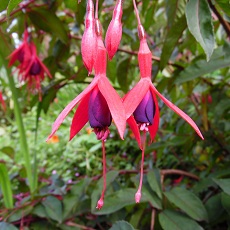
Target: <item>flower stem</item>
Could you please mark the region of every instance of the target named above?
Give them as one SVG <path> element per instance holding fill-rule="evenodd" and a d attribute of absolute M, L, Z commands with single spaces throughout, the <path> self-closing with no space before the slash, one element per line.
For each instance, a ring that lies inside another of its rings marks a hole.
<path fill-rule="evenodd" d="M 139 203 L 142 195 L 141 192 L 143 180 L 143 176 L 144 172 L 143 170 L 144 166 L 144 156 L 145 152 L 146 138 L 146 133 L 144 130 L 142 141 L 142 156 L 141 163 L 140 176 L 140 180 L 138 190 L 135 195 L 135 199 L 136 203 Z"/>
<path fill-rule="evenodd" d="M 28 181 L 31 194 L 35 191 L 36 187 L 36 183 L 33 179 L 33 175 L 32 171 L 30 154 L 29 153 L 26 135 L 25 131 L 22 117 L 21 113 L 21 109 L 18 100 L 18 95 L 16 90 L 14 81 L 13 76 L 10 76 L 10 72 L 8 68 L 6 67 L 7 72 L 7 76 L 9 84 L 12 94 L 12 98 L 14 102 L 14 112 L 17 125 L 18 129 L 20 142 L 21 149 L 22 155 L 23 153 L 24 162 L 27 174 Z"/>
<path fill-rule="evenodd" d="M 105 146 L 105 142 L 106 141 L 102 140 L 102 144 L 103 160 L 103 187 L 101 196 L 97 204 L 97 207 L 95 208 L 100 209 L 103 207 L 104 203 L 104 196 L 106 188 L 106 155 Z"/>

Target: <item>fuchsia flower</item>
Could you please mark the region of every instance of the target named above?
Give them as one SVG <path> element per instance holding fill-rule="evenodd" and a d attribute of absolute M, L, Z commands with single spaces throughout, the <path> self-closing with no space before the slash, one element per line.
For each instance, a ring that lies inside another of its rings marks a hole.
<path fill-rule="evenodd" d="M 73 118 L 70 130 L 70 140 L 82 129 L 85 124 L 89 121 L 91 127 L 93 128 L 98 140 L 102 140 L 103 158 L 103 175 L 104 181 L 102 193 L 101 197 L 98 202 L 97 207 L 98 209 L 102 208 L 104 200 L 104 196 L 106 185 L 106 168 L 105 149 L 104 142 L 107 138 L 109 134 L 109 130 L 108 128 L 113 120 L 118 130 L 119 134 L 122 140 L 124 134 L 126 121 L 125 112 L 121 99 L 110 83 L 106 76 L 106 67 L 107 63 L 106 50 L 104 46 L 100 32 L 99 25 L 98 28 L 99 34 L 97 37 L 97 56 L 96 61 L 94 66 L 95 72 L 95 77 L 89 86 L 72 101 L 66 107 L 60 114 L 54 123 L 52 129 L 52 131 L 47 140 L 49 140 L 55 133 L 65 118 L 72 109 L 78 104 L 78 106 Z"/>
<path fill-rule="evenodd" d="M 97 43 L 97 38 L 95 30 L 95 26 L 94 9 L 94 5 L 92 0 L 88 0 L 87 3 L 87 9 L 85 23 L 85 30 L 82 39 L 81 48 L 82 58 L 85 66 L 89 73 L 90 74 L 91 74 L 95 61 L 96 57 Z"/>
<path fill-rule="evenodd" d="M 5 113 L 6 110 L 6 105 L 2 95 L 2 93 L 0 90 L 0 103 L 2 108 Z"/>
<path fill-rule="evenodd" d="M 137 84 L 125 97 L 123 103 L 125 108 L 126 114 L 126 118 L 130 120 L 131 117 L 133 117 L 131 123 L 136 123 L 141 131 L 144 131 L 144 140 L 145 138 L 146 132 L 150 132 L 151 141 L 153 141 L 158 129 L 160 116 L 159 111 L 158 103 L 156 97 L 156 95 L 170 108 L 180 116 L 187 122 L 188 122 L 200 137 L 204 139 L 199 129 L 193 120 L 186 114 L 181 110 L 162 95 L 154 86 L 151 81 L 152 57 L 151 51 L 149 50 L 142 25 L 139 24 L 138 31 L 139 29 L 140 45 L 138 55 L 138 59 L 141 77 L 140 81 Z M 142 152 L 141 173 L 140 182 L 138 190 L 135 196 L 136 203 L 139 203 L 141 198 L 141 189 L 142 185 L 143 173 L 144 151 L 145 145 L 146 144 L 142 143 Z M 132 130 L 138 138 L 137 130 Z"/>
<path fill-rule="evenodd" d="M 36 47 L 32 41 L 29 41 L 29 37 L 27 29 L 26 31 L 25 29 L 23 42 L 22 44 L 19 48 L 12 52 L 12 54 L 8 57 L 10 58 L 9 65 L 9 66 L 13 65 L 17 60 L 21 63 L 16 67 L 19 71 L 19 80 L 22 82 L 27 82 L 29 91 L 33 92 L 36 91 L 40 94 L 40 99 L 41 97 L 41 83 L 44 79 L 44 75 L 45 73 L 51 78 L 52 78 L 51 74 L 47 68 L 42 62 L 37 55 L 36 48 Z"/>
<path fill-rule="evenodd" d="M 122 34 L 122 25 L 121 21 L 122 15 L 122 0 L 117 0 L 117 2 L 113 12 L 113 16 L 108 28 L 105 39 L 105 43 L 109 58 L 111 61 L 117 50 L 118 48 L 121 40 Z"/>

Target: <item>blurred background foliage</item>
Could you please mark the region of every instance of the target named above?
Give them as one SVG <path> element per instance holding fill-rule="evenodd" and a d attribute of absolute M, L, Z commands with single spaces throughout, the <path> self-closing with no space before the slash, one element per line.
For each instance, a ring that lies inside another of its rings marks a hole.
<path fill-rule="evenodd" d="M 100 210 L 95 209 L 102 185 L 101 176 L 101 144 L 97 141 L 88 124 L 72 141 L 68 143 L 69 129 L 73 112 L 68 115 L 58 132 L 48 143 L 45 142 L 53 122 L 65 106 L 74 98 L 91 82 L 93 75 L 89 76 L 83 64 L 80 52 L 81 37 L 84 30 L 85 0 L 78 4 L 77 0 L 26 0 L 1 0 L 0 9 L 0 89 L 7 107 L 6 111 L 0 108 L 0 221 L 0 229 L 59 229 L 63 230 L 80 229 L 153 229 L 180 230 L 197 229 L 230 229 L 230 121 L 230 42 L 230 6 L 228 0 L 152 0 L 137 1 L 141 20 L 146 31 L 148 43 L 153 54 L 152 80 L 157 89 L 191 117 L 201 129 L 205 139 L 202 142 L 189 125 L 182 120 L 159 100 L 161 118 L 158 134 L 153 144 L 148 145 L 146 152 L 143 197 L 140 204 L 135 204 L 134 195 L 137 190 L 139 166 L 141 154 L 132 134 L 127 128 L 124 141 L 120 140 L 113 125 L 110 137 L 106 143 L 108 172 L 107 177 L 107 188 L 104 207 Z M 139 78 L 137 55 L 139 44 L 137 33 L 137 24 L 131 0 L 125 0 L 123 4 L 123 34 L 119 50 L 114 59 L 107 64 L 107 75 L 115 89 L 122 96 L 135 85 Z M 45 81 L 42 86 L 42 100 L 38 101 L 38 95 L 29 95 L 25 84 L 18 82 L 15 67 L 9 70 L 7 57 L 20 43 L 26 23 L 31 32 L 33 41 L 36 45 L 39 55 L 52 74 L 53 78 Z M 33 192 L 28 185 L 28 174 L 19 144 L 20 137 L 14 111 L 15 103 L 9 83 L 9 77 L 14 79 L 17 98 L 21 108 L 23 122 L 29 149 L 33 174 L 35 182 Z M 111 19 L 115 1 L 111 0 L 99 1 L 99 16 L 105 33 Z"/>

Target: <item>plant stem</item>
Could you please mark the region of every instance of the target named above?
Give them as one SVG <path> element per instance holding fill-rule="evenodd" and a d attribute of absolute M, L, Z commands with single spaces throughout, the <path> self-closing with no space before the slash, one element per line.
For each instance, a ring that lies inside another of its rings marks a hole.
<path fill-rule="evenodd" d="M 8 68 L 6 67 L 7 72 L 7 76 L 9 84 L 12 94 L 12 98 L 14 102 L 14 113 L 18 129 L 20 142 L 21 149 L 22 155 L 23 153 L 24 162 L 27 174 L 28 181 L 31 194 L 34 192 L 36 185 L 35 181 L 33 179 L 33 175 L 31 165 L 31 160 L 28 148 L 27 140 L 23 122 L 21 113 L 21 109 L 18 100 L 18 95 L 15 86 L 14 80 L 12 76 L 10 76 L 10 72 Z"/>

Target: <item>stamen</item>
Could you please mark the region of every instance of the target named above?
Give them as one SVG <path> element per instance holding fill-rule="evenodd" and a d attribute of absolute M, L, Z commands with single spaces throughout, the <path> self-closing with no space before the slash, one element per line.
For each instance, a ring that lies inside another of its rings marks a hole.
<path fill-rule="evenodd" d="M 103 160 L 103 187 L 101 196 L 97 203 L 97 204 L 96 208 L 100 210 L 103 207 L 104 203 L 104 196 L 106 188 L 106 155 L 105 146 L 105 142 L 106 141 L 102 140 L 102 144 Z"/>
<path fill-rule="evenodd" d="M 145 145 L 146 141 L 146 131 L 144 131 L 142 138 L 142 156 L 141 163 L 140 176 L 140 180 L 138 189 L 135 195 L 135 199 L 136 203 L 139 203 L 141 199 L 142 194 L 141 193 L 142 186 L 143 180 L 143 176 L 144 160 Z"/>
<path fill-rule="evenodd" d="M 109 136 L 110 132 L 108 128 L 109 127 L 104 127 L 106 128 L 94 128 L 93 132 L 94 131 L 96 135 L 98 140 L 106 141 L 107 137 Z"/>

